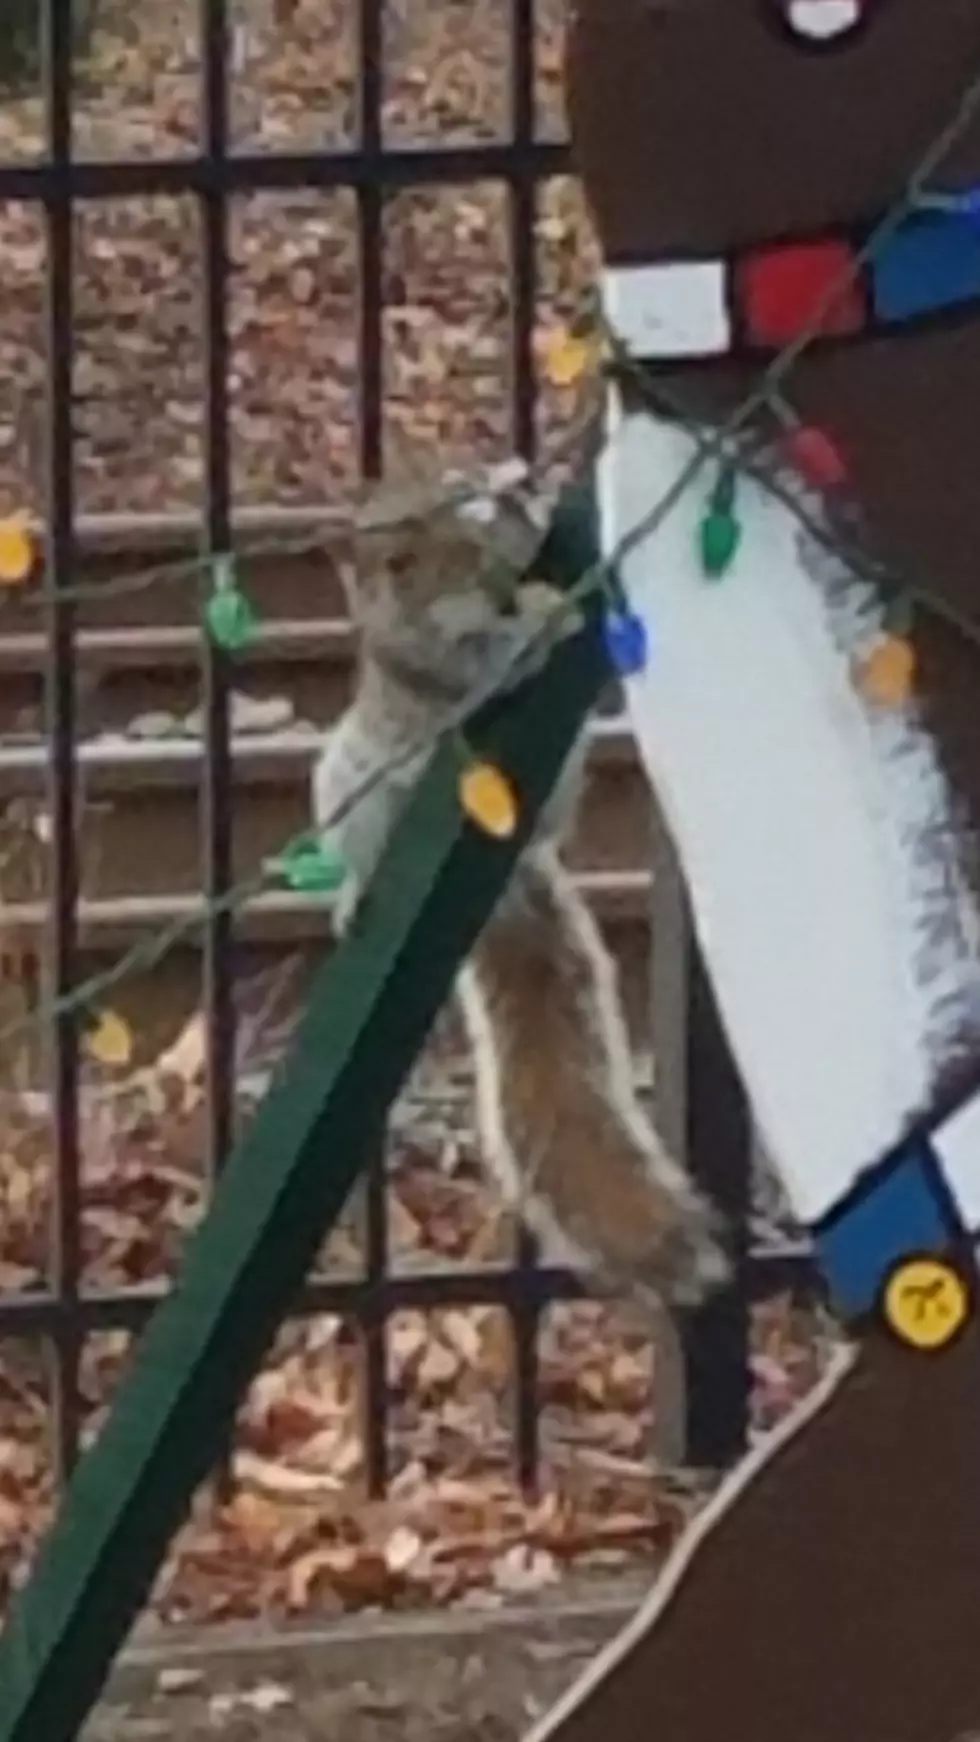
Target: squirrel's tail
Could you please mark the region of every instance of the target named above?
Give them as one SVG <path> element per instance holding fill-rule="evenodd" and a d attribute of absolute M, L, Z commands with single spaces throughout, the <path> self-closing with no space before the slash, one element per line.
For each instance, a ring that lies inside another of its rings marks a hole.
<path fill-rule="evenodd" d="M 478 1120 L 483 1151 L 507 1195 L 536 1230 L 562 1236 L 572 1265 L 605 1276 L 607 1282 L 678 1304 L 694 1304 L 729 1274 L 713 1212 L 667 1153 L 637 1099 L 614 965 L 588 908 L 550 843 L 528 848 L 501 904 L 487 925 L 459 980 L 459 1002 L 476 1066 Z"/>

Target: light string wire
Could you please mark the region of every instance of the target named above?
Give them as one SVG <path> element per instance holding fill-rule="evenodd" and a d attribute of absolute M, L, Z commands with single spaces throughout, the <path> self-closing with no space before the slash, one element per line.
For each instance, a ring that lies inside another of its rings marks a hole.
<path fill-rule="evenodd" d="M 631 533 L 625 535 L 612 561 L 619 561 L 663 522 L 710 459 L 740 463 L 744 456 L 731 452 L 733 442 L 748 427 L 758 412 L 770 408 L 805 352 L 820 336 L 826 319 L 843 293 L 854 284 L 863 270 L 929 194 L 929 182 L 980 111 L 980 70 L 974 72 L 957 102 L 952 115 L 925 150 L 908 178 L 904 192 L 888 209 L 861 246 L 830 281 L 801 332 L 783 347 L 733 413 L 712 431 L 698 430 L 694 453 L 658 502 L 653 529 L 642 519 Z"/>
<path fill-rule="evenodd" d="M 803 330 L 782 349 L 730 419 L 712 434 L 704 434 L 690 465 L 676 479 L 663 513 L 668 513 L 706 459 L 727 456 L 728 445 L 758 411 L 768 406 L 802 355 L 819 336 L 823 323 L 840 296 L 851 286 L 865 266 L 898 229 L 912 211 L 928 203 L 932 196 L 927 184 L 980 110 L 980 75 L 973 74 L 949 120 L 931 142 L 910 175 L 904 194 L 891 206 L 847 264 L 830 282 Z M 83 583 L 57 592 L 58 601 L 72 603 L 94 598 L 116 597 L 164 584 L 208 576 L 217 558 L 228 553 L 202 552 L 192 557 L 147 567 L 104 582 Z M 297 538 L 250 542 L 232 555 L 243 558 L 315 554 L 345 542 L 365 528 L 357 511 L 348 518 Z M 31 594 L 29 602 L 41 606 L 51 601 L 52 594 L 40 588 Z M 472 496 L 480 495 L 479 487 L 473 487 Z M 628 550 L 617 552 L 619 561 Z M 459 500 L 467 499 L 465 487 Z"/>
<path fill-rule="evenodd" d="M 410 507 L 379 524 L 375 521 L 370 505 L 346 511 L 322 510 L 323 524 L 292 535 L 246 536 L 230 550 L 200 550 L 188 556 L 138 567 L 100 581 L 85 581 L 55 590 L 45 585 L 30 588 L 19 602 L 23 606 L 39 610 L 53 603 L 101 602 L 131 596 L 156 587 L 215 580 L 218 565 L 231 560 L 234 569 L 241 563 L 268 558 L 326 555 L 376 531 L 390 532 L 409 527 L 421 518 L 418 508 Z M 407 478 L 402 485 L 409 496 L 416 484 L 422 492 L 429 488 L 441 492 L 437 509 L 461 506 L 483 500 L 494 491 L 490 485 L 463 478 L 457 482 L 441 483 L 422 476 Z M 576 425 L 547 458 L 548 467 L 558 467 L 577 456 L 583 432 Z M 40 529 L 30 522 L 25 529 L 31 536 Z M 121 548 L 125 549 L 125 534 L 117 534 Z M 311 522 L 318 517 L 315 508 L 308 514 Z"/>
<path fill-rule="evenodd" d="M 812 511 L 802 494 L 796 493 L 781 476 L 778 458 L 767 460 L 764 453 L 745 446 L 739 448 L 725 447 L 720 454 L 740 475 L 751 479 L 796 517 L 801 529 L 825 552 L 839 559 L 854 578 L 870 583 L 886 593 L 906 599 L 925 615 L 940 619 L 971 645 L 980 648 L 980 625 L 941 597 L 926 592 L 907 572 L 863 549 L 858 541 L 844 536 L 838 524 Z M 629 355 L 613 330 L 603 325 L 602 331 L 611 353 L 605 372 L 617 387 L 627 381 L 650 414 L 670 416 L 708 457 L 719 457 L 718 445 L 705 435 L 704 427 L 677 389 L 651 377 L 641 362 Z"/>
<path fill-rule="evenodd" d="M 590 565 L 488 682 L 474 688 L 434 731 L 421 735 L 375 769 L 340 802 L 314 832 L 323 833 L 341 822 L 395 771 L 428 752 L 430 756 L 447 737 L 459 733 L 470 715 L 505 691 L 532 665 L 556 630 L 561 617 L 571 617 L 585 599 L 615 587 L 618 566 L 630 551 L 655 534 L 710 459 L 729 459 L 732 442 L 785 383 L 801 357 L 820 336 L 825 318 L 838 298 L 928 192 L 928 182 L 980 110 L 980 70 L 971 77 L 951 117 L 917 163 L 903 193 L 827 289 L 803 330 L 779 352 L 759 381 L 727 420 L 713 431 L 696 430 L 696 452 L 637 525 L 622 536 L 611 553 Z M 217 914 L 238 909 L 268 885 L 268 875 L 257 872 L 202 905 L 198 912 L 171 923 L 149 938 L 142 939 L 110 965 L 57 998 L 46 1000 L 0 1027 L 0 1045 L 92 1005 L 98 997 L 137 970 L 157 965 L 163 957 Z M 213 555 L 196 560 L 194 572 L 214 561 Z M 648 386 L 640 366 L 632 364 L 640 384 Z M 786 506 L 799 509 L 790 492 L 786 492 Z M 738 453 L 734 459 L 745 469 L 745 455 Z"/>

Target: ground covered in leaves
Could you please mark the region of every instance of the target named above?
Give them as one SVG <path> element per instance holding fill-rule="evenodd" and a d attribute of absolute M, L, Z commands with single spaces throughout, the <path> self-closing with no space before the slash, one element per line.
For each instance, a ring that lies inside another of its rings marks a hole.
<path fill-rule="evenodd" d="M 514 1469 L 512 1340 L 503 1315 L 491 1307 L 401 1314 L 391 1323 L 386 1356 L 391 1418 L 389 1491 L 383 1500 L 368 1497 L 362 1352 L 349 1324 L 323 1314 L 285 1329 L 241 1410 L 230 1497 L 202 1496 L 157 1583 L 150 1620 L 191 1622 L 522 1599 L 550 1588 L 571 1568 L 605 1574 L 661 1556 L 692 1504 L 655 1477 L 649 1451 L 656 1374 L 643 1328 L 609 1303 L 556 1307 L 543 1326 L 540 1362 L 541 1480 L 535 1499 L 522 1494 Z M 254 504 L 323 503 L 358 474 L 358 248 L 354 200 L 346 192 L 242 195 L 231 216 L 231 395 L 234 498 Z M 79 509 L 123 511 L 200 506 L 205 478 L 198 216 L 191 200 L 152 197 L 94 203 L 77 216 L 76 362 Z M 486 186 L 399 192 L 385 208 L 384 408 L 389 431 L 443 459 L 508 452 L 511 349 L 507 196 Z M 166 1283 L 204 1204 L 200 1027 L 192 1024 L 163 1061 L 135 1081 L 94 1073 L 83 1117 L 83 1287 L 154 1289 Z M 350 0 L 242 0 L 234 10 L 233 132 L 236 150 L 295 150 L 349 145 L 355 131 L 357 72 Z M 391 1 L 386 16 L 385 134 L 393 142 L 496 138 L 507 134 L 507 9 L 501 0 Z M 105 1 L 76 116 L 76 148 L 81 155 L 162 157 L 191 149 L 198 124 L 194 0 L 147 0 L 127 9 Z M 472 1151 L 464 1099 L 450 1083 L 437 1101 L 407 1103 L 389 1152 L 391 1242 L 395 1266 L 471 1264 L 505 1259 L 512 1239 Z M 44 227 L 39 213 L 13 203 L 0 209 L 4 285 L 0 329 L 0 513 L 41 505 L 38 411 L 43 383 Z M 0 1597 L 20 1581 L 55 1494 L 50 1402 L 43 1348 L 27 1341 L 0 1348 Z M 0 1119 L 0 1291 L 42 1288 L 51 1270 L 48 1130 L 5 1081 Z M 587 297 L 593 249 L 576 184 L 564 179 L 542 191 L 538 221 L 539 337 L 576 311 Z M 758 1420 L 767 1422 L 812 1382 L 824 1355 L 818 1326 L 780 1301 L 758 1312 L 755 1330 Z M 83 1441 L 96 1431 L 131 1348 L 126 1332 L 93 1335 L 82 1360 Z M 542 131 L 560 129 L 562 4 L 542 0 L 535 66 Z M 0 157 L 30 159 L 42 146 L 41 102 L 31 94 L 0 106 Z M 553 453 L 577 414 L 576 392 L 544 387 L 539 418 L 544 451 Z M 331 1274 L 352 1274 L 362 1259 L 356 1216 L 333 1239 L 322 1261 Z M 268 1723 L 259 1703 L 226 1732 L 242 1739 Z M 215 1712 L 202 1704 L 179 1732 L 189 1737 Z M 150 1716 L 138 1735 L 170 1734 L 159 1722 Z M 391 1721 L 375 1710 L 371 1737 Z"/>
<path fill-rule="evenodd" d="M 223 1649 L 213 1633 L 187 1651 L 175 1640 L 164 1657 L 150 1653 L 122 1666 L 85 1734 L 83 1742 L 166 1742 L 178 1735 L 186 1742 L 257 1742 L 388 1742 L 507 1742 L 518 1737 L 551 1705 L 622 1622 L 640 1590 L 639 1580 L 619 1580 L 616 1592 L 595 1591 L 588 1600 L 541 1601 L 501 1617 L 486 1612 L 413 1625 L 365 1620 L 355 1630 L 335 1625 L 327 1633 L 246 1638 L 236 1649 Z"/>
<path fill-rule="evenodd" d="M 159 1620 L 184 1623 L 257 1617 L 283 1619 L 384 1606 L 406 1610 L 472 1599 L 501 1603 L 550 1589 L 569 1568 L 601 1572 L 658 1560 L 690 1513 L 693 1498 L 658 1476 L 651 1451 L 656 1392 L 653 1353 L 642 1321 L 615 1304 L 582 1301 L 554 1306 L 542 1326 L 539 1366 L 541 1480 L 534 1499 L 523 1493 L 515 1472 L 514 1351 L 507 1315 L 492 1306 L 399 1312 L 390 1320 L 386 1349 L 389 1481 L 384 1499 L 368 1494 L 369 1454 L 362 1345 L 348 1321 L 323 1314 L 290 1324 L 283 1331 L 241 1408 L 229 1496 L 203 1492 L 157 1583 L 151 1612 Z M 207 1198 L 199 1160 L 203 1053 L 200 1025 L 195 1021 L 151 1070 L 89 1083 L 83 1132 L 83 1286 L 89 1290 L 166 1284 Z M 397 1112 L 387 1158 L 391 1263 L 395 1273 L 508 1262 L 514 1234 L 484 1178 L 472 1142 L 467 1084 L 439 1060 Z M 18 1584 L 55 1497 L 50 1400 L 41 1346 L 13 1341 L 0 1348 L 0 1585 Z M 44 1126 L 20 1112 L 18 1130 L 8 1101 L 7 1146 L 0 1154 L 0 1287 L 30 1291 L 45 1284 L 52 1208 Z M 814 1381 L 826 1348 L 813 1320 L 778 1300 L 759 1310 L 756 1323 L 757 1419 L 770 1422 Z M 113 1330 L 89 1338 L 82 1359 L 83 1444 L 96 1432 L 132 1346 L 130 1334 Z M 356 1276 L 361 1264 L 360 1206 L 355 1204 L 322 1253 L 318 1271 L 332 1278 Z"/>
<path fill-rule="evenodd" d="M 200 232 L 196 204 L 190 196 L 91 201 L 76 218 L 75 384 L 80 510 L 153 510 L 200 505 L 204 473 L 204 349 L 202 344 Z M 230 225 L 230 377 L 234 492 L 240 503 L 322 503 L 355 477 L 358 466 L 358 237 L 354 196 L 344 190 L 245 193 L 233 202 Z M 387 200 L 384 218 L 384 407 L 388 429 L 418 449 L 437 449 L 441 457 L 506 452 L 509 442 L 510 315 L 508 207 L 501 185 L 406 189 Z M 346 148 L 355 141 L 357 104 L 356 9 L 348 0 L 240 0 L 233 6 L 232 143 L 237 151 L 264 152 Z M 498 0 L 443 0 L 425 6 L 394 0 L 385 8 L 384 136 L 388 144 L 486 142 L 507 137 L 508 122 L 508 8 Z M 160 158 L 191 151 L 199 127 L 196 0 L 144 0 L 137 8 L 100 0 L 98 27 L 76 109 L 75 148 L 79 156 Z M 41 503 L 38 410 L 43 379 L 45 229 L 41 212 L 12 202 L 0 207 L 4 287 L 0 340 L 0 512 Z M 564 177 L 542 190 L 537 226 L 541 329 L 573 311 L 587 286 L 592 247 L 577 185 Z M 544 0 L 539 9 L 536 80 L 540 129 L 551 136 L 562 127 L 563 0 Z M 0 158 L 30 159 L 43 148 L 40 98 L 29 95 L 0 106 Z M 546 391 L 539 416 L 545 446 L 555 443 L 572 410 L 570 393 Z"/>

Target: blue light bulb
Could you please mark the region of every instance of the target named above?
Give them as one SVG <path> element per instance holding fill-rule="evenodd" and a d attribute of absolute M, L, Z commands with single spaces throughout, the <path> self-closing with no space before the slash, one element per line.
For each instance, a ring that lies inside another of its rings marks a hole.
<path fill-rule="evenodd" d="M 647 631 L 643 621 L 631 611 L 617 609 L 606 613 L 604 620 L 604 640 L 611 663 L 620 676 L 627 677 L 635 675 L 645 669 L 649 651 Z"/>

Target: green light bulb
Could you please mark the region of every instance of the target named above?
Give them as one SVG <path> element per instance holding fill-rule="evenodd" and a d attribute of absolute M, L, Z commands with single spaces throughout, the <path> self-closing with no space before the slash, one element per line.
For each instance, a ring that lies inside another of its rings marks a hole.
<path fill-rule="evenodd" d="M 265 862 L 266 874 L 277 876 L 294 891 L 311 894 L 336 892 L 347 879 L 348 869 L 340 854 L 333 848 L 319 841 L 314 837 L 304 836 L 288 844 L 278 856 Z"/>
<path fill-rule="evenodd" d="M 722 577 L 732 565 L 741 540 L 741 527 L 731 511 L 712 509 L 705 517 L 701 525 L 701 556 L 703 569 L 707 577 L 714 579 Z"/>
<path fill-rule="evenodd" d="M 708 510 L 700 526 L 700 546 L 702 566 L 706 577 L 713 579 L 721 578 L 732 565 L 741 541 L 742 530 L 734 511 L 736 487 L 736 476 L 733 468 L 725 467 L 720 473 L 709 502 Z"/>
<path fill-rule="evenodd" d="M 241 591 L 236 582 L 234 560 L 229 553 L 215 557 L 213 568 L 214 587 L 205 607 L 205 619 L 209 633 L 216 644 L 229 652 L 238 651 L 254 639 L 258 628 L 258 618 L 247 596 Z"/>

